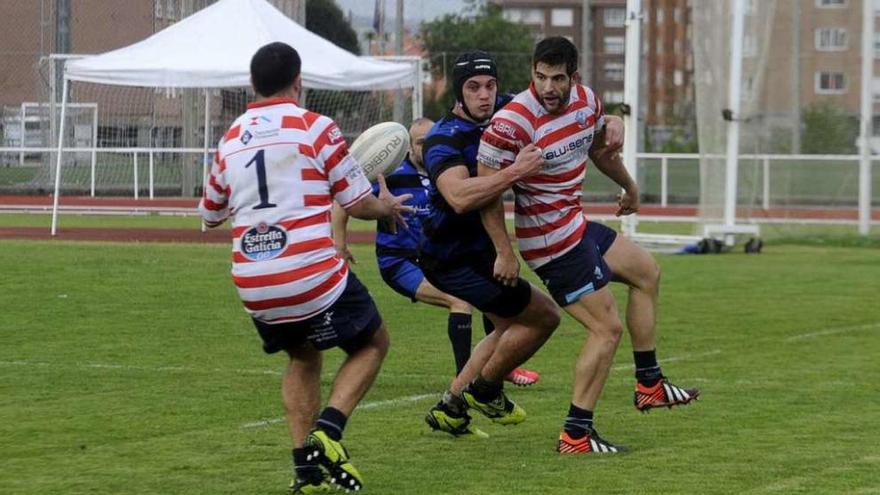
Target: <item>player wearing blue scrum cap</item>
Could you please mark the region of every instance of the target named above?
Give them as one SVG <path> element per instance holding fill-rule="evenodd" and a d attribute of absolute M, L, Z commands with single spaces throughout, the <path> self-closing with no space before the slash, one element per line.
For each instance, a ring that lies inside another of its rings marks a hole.
<path fill-rule="evenodd" d="M 424 161 L 431 183 L 431 212 L 423 221 L 424 239 L 421 250 L 420 264 L 428 281 L 440 290 L 463 300 L 487 315 L 496 328 L 476 346 L 463 370 L 454 380 L 440 402 L 429 411 L 426 420 L 433 429 L 456 435 L 486 435 L 472 425 L 467 410 L 471 406 L 500 424 L 515 424 L 525 420 L 525 411 L 507 398 L 502 387 L 504 377 L 533 354 L 559 325 L 559 312 L 551 298 L 522 279 L 503 283 L 494 277 L 495 250 L 481 223 L 480 209 L 494 200 L 514 183 L 539 171 L 544 163 L 540 150 L 532 144 L 524 148 L 510 167 L 490 177 L 478 177 L 476 155 L 481 135 L 494 111 L 505 103 L 497 94 L 497 68 L 493 58 L 483 51 L 471 51 L 458 56 L 453 71 L 453 87 L 456 99 L 455 107 L 434 125 L 424 143 Z"/>

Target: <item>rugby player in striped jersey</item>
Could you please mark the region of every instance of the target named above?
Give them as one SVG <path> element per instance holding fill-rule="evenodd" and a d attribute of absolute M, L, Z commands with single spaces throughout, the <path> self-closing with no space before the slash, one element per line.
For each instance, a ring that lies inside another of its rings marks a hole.
<path fill-rule="evenodd" d="M 605 383 L 623 331 L 615 300 L 607 284 L 611 281 L 623 282 L 630 288 L 625 320 L 632 342 L 636 369 L 635 408 L 644 411 L 656 407 L 686 404 L 699 396 L 699 390 L 676 387 L 665 378 L 656 360 L 656 314 L 660 269 L 650 253 L 606 226 L 586 219 L 582 210 L 581 199 L 588 159 L 603 173 L 622 188 L 617 215 L 627 215 L 639 211 L 639 187 L 623 166 L 616 147 L 607 144 L 604 108 L 593 90 L 579 83 L 577 48 L 564 37 L 550 37 L 537 43 L 532 62 L 532 84 L 495 114 L 483 135 L 478 155 L 480 176 L 490 177 L 511 166 L 522 149 L 528 146 L 539 146 L 545 162 L 541 172 L 515 182 L 515 231 L 521 256 L 542 280 L 555 301 L 590 332 L 576 363 L 572 399 L 557 448 L 562 453 L 615 452 L 624 449 L 602 439 L 593 427 L 593 411 Z M 519 276 L 519 264 L 512 252 L 505 226 L 501 199 L 482 209 L 482 220 L 498 254 L 494 275 L 503 281 L 516 281 Z"/>

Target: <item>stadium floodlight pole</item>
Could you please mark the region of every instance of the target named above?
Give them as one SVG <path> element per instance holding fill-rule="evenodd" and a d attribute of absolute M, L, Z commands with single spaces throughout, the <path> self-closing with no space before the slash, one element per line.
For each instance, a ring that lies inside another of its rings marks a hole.
<path fill-rule="evenodd" d="M 731 37 L 731 49 L 729 95 L 728 107 L 732 114 L 732 118 L 728 120 L 727 141 L 725 193 L 724 212 L 724 225 L 728 230 L 735 226 L 736 218 L 736 204 L 739 145 L 739 133 L 741 102 L 742 55 L 743 49 L 745 0 L 734 0 L 733 27 Z M 725 233 L 725 241 L 726 245 L 733 245 L 735 240 L 732 233 Z"/>
<path fill-rule="evenodd" d="M 874 51 L 873 47 L 874 39 L 874 1 L 863 0 L 863 7 L 861 57 L 861 81 L 860 132 L 859 195 L 858 199 L 859 209 L 859 216 L 858 227 L 860 235 L 868 235 L 870 231 L 871 211 L 871 153 L 870 140 L 873 98 L 872 98 Z"/>
<path fill-rule="evenodd" d="M 639 98 L 639 93 L 641 46 L 641 31 L 642 23 L 641 0 L 627 0 L 625 62 L 624 100 L 629 109 L 624 115 L 625 133 L 627 137 L 624 142 L 623 151 L 623 159 L 625 167 L 633 178 L 637 178 L 637 157 Z M 621 217 L 621 230 L 625 236 L 631 237 L 635 234 L 638 221 L 635 214 Z"/>
<path fill-rule="evenodd" d="M 57 231 L 60 188 L 61 169 L 63 141 L 65 130 L 66 109 L 67 105 L 69 81 L 65 74 L 63 78 L 61 107 L 56 159 L 54 192 L 53 199 L 52 219 L 50 232 L 51 236 L 55 236 Z"/>

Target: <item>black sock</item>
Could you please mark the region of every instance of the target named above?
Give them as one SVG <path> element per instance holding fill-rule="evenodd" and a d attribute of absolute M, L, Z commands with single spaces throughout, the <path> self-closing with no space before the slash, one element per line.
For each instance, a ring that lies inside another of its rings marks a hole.
<path fill-rule="evenodd" d="M 569 411 L 564 423 L 564 431 L 573 439 L 577 439 L 582 438 L 587 435 L 588 431 L 592 429 L 593 423 L 593 412 L 578 407 L 570 403 Z"/>
<path fill-rule="evenodd" d="M 470 356 L 471 350 L 472 326 L 472 317 L 469 313 L 449 313 L 448 320 L 448 336 L 453 348 L 456 370 L 456 375 L 460 373 Z"/>
<path fill-rule="evenodd" d="M 332 407 L 328 406 L 321 413 L 317 422 L 318 427 L 326 433 L 332 439 L 340 442 L 347 420 L 346 416 L 340 411 Z"/>
<path fill-rule="evenodd" d="M 297 448 L 292 450 L 292 454 L 296 478 L 303 481 L 314 483 L 318 483 L 323 479 L 323 474 L 319 466 L 317 457 L 310 457 L 311 452 L 306 452 L 306 448 Z"/>
<path fill-rule="evenodd" d="M 636 370 L 636 377 L 639 383 L 647 387 L 653 386 L 664 377 L 657 362 L 655 349 L 650 351 L 633 351 Z"/>
<path fill-rule="evenodd" d="M 494 331 L 495 327 L 492 321 L 484 314 L 483 313 L 482 318 L 485 334 L 488 335 L 493 331 Z"/>
<path fill-rule="evenodd" d="M 446 391 L 441 399 L 440 404 L 449 413 L 454 416 L 460 417 L 467 413 L 466 412 L 468 407 L 464 400 L 448 391 Z"/>
<path fill-rule="evenodd" d="M 487 402 L 496 398 L 502 390 L 502 384 L 491 382 L 486 380 L 480 375 L 471 382 L 468 386 L 468 388 L 475 398 L 481 402 Z"/>

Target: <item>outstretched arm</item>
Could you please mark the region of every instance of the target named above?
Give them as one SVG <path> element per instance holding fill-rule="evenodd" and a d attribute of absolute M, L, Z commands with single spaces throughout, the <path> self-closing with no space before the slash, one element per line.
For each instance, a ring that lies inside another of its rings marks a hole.
<path fill-rule="evenodd" d="M 619 154 L 614 150 L 609 150 L 605 137 L 605 131 L 603 128 L 597 135 L 590 153 L 590 157 L 598 169 L 622 188 L 623 192 L 618 195 L 618 203 L 619 207 L 616 213 L 617 216 L 632 214 L 638 211 L 640 204 L 640 192 L 637 184 L 627 171 Z"/>
<path fill-rule="evenodd" d="M 500 170 L 496 174 L 474 177 L 470 177 L 467 168 L 462 165 L 448 168 L 440 174 L 436 181 L 437 187 L 448 204 L 459 214 L 479 209 L 489 204 L 514 183 L 539 171 L 544 163 L 540 148 L 530 144 L 524 148 L 517 156 L 515 162 L 510 166 Z"/>

